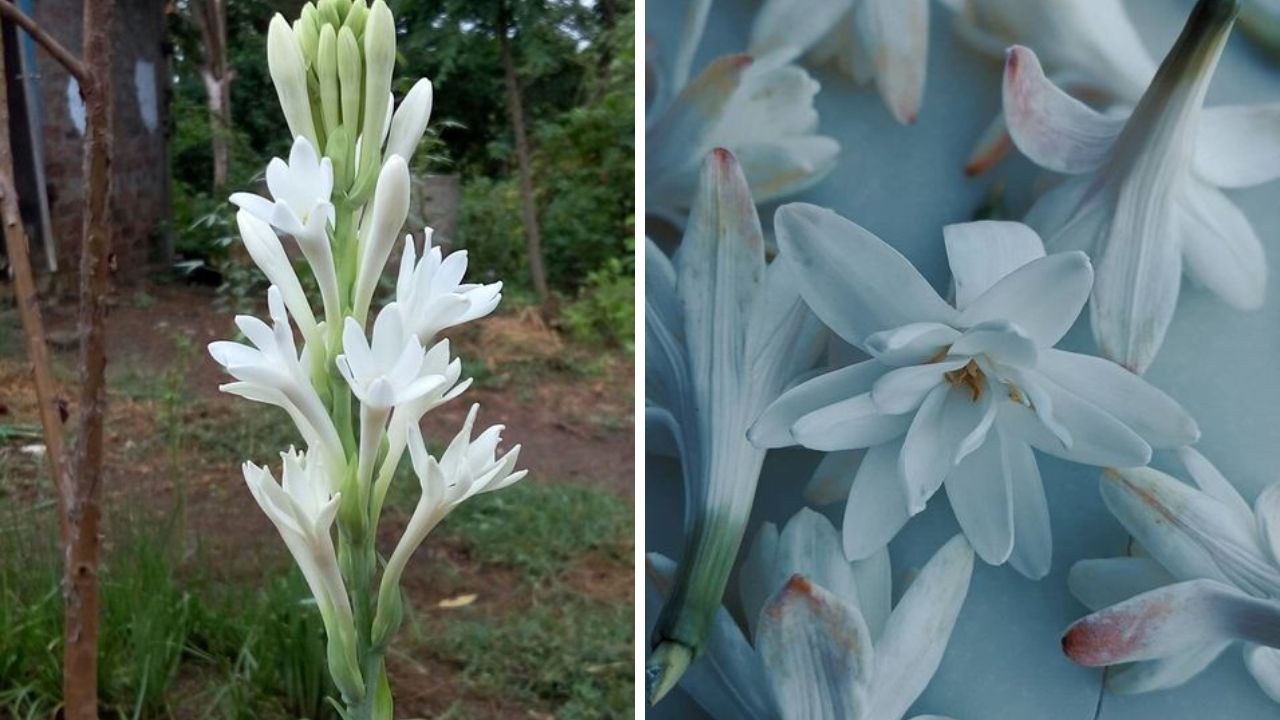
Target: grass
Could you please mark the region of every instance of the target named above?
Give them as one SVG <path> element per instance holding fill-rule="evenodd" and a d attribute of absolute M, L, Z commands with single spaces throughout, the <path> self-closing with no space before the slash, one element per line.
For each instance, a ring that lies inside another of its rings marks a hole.
<path fill-rule="evenodd" d="M 565 485 L 531 483 L 517 485 L 503 491 L 479 496 L 458 507 L 444 522 L 439 530 L 440 535 L 459 539 L 469 548 L 471 557 L 481 563 L 515 568 L 530 583 L 539 583 L 560 574 L 580 558 L 591 553 L 602 553 L 619 564 L 628 564 L 633 521 L 631 508 L 613 493 L 593 488 Z"/>
<path fill-rule="evenodd" d="M 464 681 L 472 692 L 519 699 L 530 704 L 548 706 L 557 719 L 577 718 L 625 717 L 633 703 L 631 664 L 633 617 L 630 605 L 616 605 L 582 599 L 564 588 L 529 609 L 496 618 L 477 613 L 435 624 L 436 634 L 428 640 L 435 656 L 462 666 Z"/>

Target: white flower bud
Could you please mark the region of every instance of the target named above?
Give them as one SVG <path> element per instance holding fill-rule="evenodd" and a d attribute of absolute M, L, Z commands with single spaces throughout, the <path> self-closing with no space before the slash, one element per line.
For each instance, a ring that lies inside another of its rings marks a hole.
<path fill-rule="evenodd" d="M 270 23 L 268 35 L 268 61 L 270 73 L 292 137 L 304 137 L 315 147 L 320 147 L 313 122 L 306 80 L 306 65 L 302 50 L 294 32 L 281 15 L 277 14 Z"/>
<path fill-rule="evenodd" d="M 422 78 L 413 87 L 402 101 L 392 118 L 386 150 L 388 155 L 398 155 L 408 160 L 412 158 L 429 122 L 433 101 L 433 86 L 427 78 Z"/>

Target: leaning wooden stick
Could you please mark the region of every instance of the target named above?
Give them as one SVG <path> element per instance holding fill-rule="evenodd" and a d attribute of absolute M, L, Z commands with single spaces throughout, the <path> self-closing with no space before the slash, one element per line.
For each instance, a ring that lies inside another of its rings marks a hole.
<path fill-rule="evenodd" d="M 61 542 L 66 540 L 66 522 L 62 467 L 64 442 L 62 419 L 57 409 L 52 370 L 43 323 L 37 299 L 26 234 L 20 215 L 16 188 L 9 123 L 7 83 L 0 82 L 0 217 L 3 221 L 5 242 L 15 288 L 15 298 L 27 343 L 28 357 L 32 368 L 48 461 L 57 499 Z M 5 77 L 3 36 L 0 34 L 0 77 Z"/>

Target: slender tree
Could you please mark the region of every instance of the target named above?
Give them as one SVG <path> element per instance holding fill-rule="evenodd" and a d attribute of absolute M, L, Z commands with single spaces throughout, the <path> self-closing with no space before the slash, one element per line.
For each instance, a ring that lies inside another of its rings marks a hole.
<path fill-rule="evenodd" d="M 205 87 L 212 129 L 211 138 L 211 148 L 213 163 L 213 187 L 216 192 L 227 185 L 229 158 L 229 139 L 231 128 L 231 84 L 235 76 L 229 65 L 227 39 L 226 0 L 191 0 L 189 9 L 191 19 L 198 29 L 201 41 L 201 77 Z"/>
<path fill-rule="evenodd" d="M 64 717 L 68 720 L 97 720 L 99 596 L 98 581 L 100 540 L 99 528 L 103 449 L 103 422 L 105 406 L 105 301 L 109 286 L 110 170 L 112 156 L 111 95 L 111 36 L 115 5 L 113 0 L 86 0 L 83 13 L 83 54 L 78 59 L 8 0 L 0 0 L 0 14 L 26 31 L 77 79 L 87 112 L 82 171 L 86 202 L 83 225 L 79 277 L 80 380 L 76 440 L 69 457 L 61 461 L 61 473 L 56 482 L 63 514 L 64 592 Z M 60 428 L 52 427 L 48 413 L 42 413 L 46 438 L 61 438 Z M 47 359 L 47 354 L 33 353 L 32 360 Z M 31 343 L 43 343 L 43 338 L 31 337 Z M 12 175 L 11 164 L 4 173 Z"/>

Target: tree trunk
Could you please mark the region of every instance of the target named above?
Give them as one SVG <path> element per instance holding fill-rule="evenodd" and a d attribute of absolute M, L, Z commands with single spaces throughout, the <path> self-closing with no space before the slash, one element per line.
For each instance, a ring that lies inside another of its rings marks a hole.
<path fill-rule="evenodd" d="M 73 463 L 67 463 L 65 486 L 72 491 L 68 497 L 68 533 L 64 571 L 65 617 L 64 693 L 66 720 L 97 720 L 99 596 L 98 579 L 100 539 L 99 528 L 105 397 L 105 357 L 104 329 L 110 265 L 112 128 L 111 123 L 111 53 L 110 34 L 114 13 L 114 0 L 93 0 L 85 3 L 83 24 L 84 66 L 92 82 L 81 85 L 86 107 L 83 171 L 86 196 L 82 241 L 79 290 L 80 386 L 78 429 Z"/>
<path fill-rule="evenodd" d="M 229 70 L 226 40 L 226 17 L 224 0 L 204 0 L 193 4 L 191 16 L 198 26 L 203 44 L 203 66 L 201 72 L 206 91 L 211 124 L 211 147 L 213 163 L 213 188 L 215 193 L 223 188 L 227 182 L 229 162 L 229 137 L 231 125 L 230 90 L 232 74 Z"/>
<path fill-rule="evenodd" d="M 534 288 L 540 303 L 545 305 L 549 296 L 543 261 L 531 167 L 530 150 L 524 124 L 522 95 L 515 69 L 510 40 L 508 36 L 511 23 L 509 9 L 506 1 L 499 4 L 498 36 L 504 70 L 508 109 L 516 144 L 520 189 L 530 271 Z"/>

